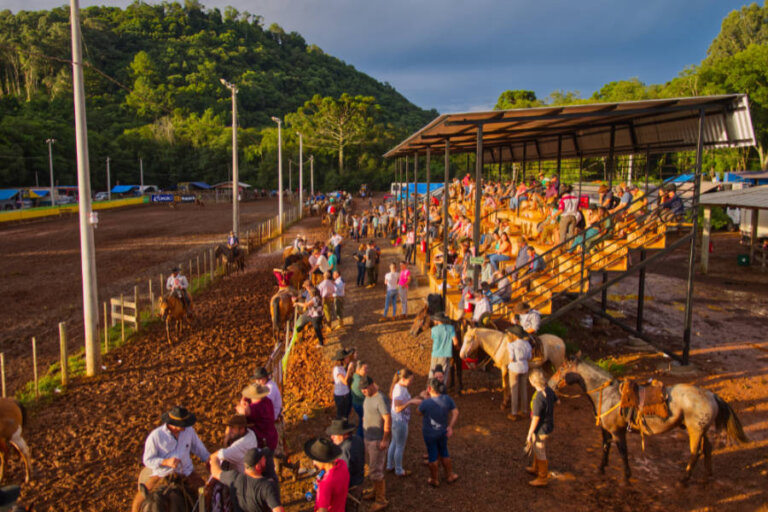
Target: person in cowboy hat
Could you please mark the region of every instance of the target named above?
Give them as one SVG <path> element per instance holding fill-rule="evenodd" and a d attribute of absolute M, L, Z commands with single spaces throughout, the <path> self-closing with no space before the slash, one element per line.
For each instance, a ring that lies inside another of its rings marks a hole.
<path fill-rule="evenodd" d="M 336 418 L 348 418 L 351 411 L 351 403 L 350 386 L 354 372 L 354 360 L 356 351 L 353 347 L 349 349 L 339 349 L 333 357 L 334 365 L 332 373 L 334 388 L 334 400 L 336 407 Z"/>
<path fill-rule="evenodd" d="M 274 408 L 272 403 L 268 396 L 270 391 L 268 387 L 260 384 L 250 384 L 241 391 L 241 398 L 236 407 L 237 413 L 244 415 L 248 420 L 249 426 L 255 433 L 260 446 L 266 446 L 274 453 L 278 443 L 278 435 L 275 426 Z"/>
<path fill-rule="evenodd" d="M 516 304 L 513 309 L 513 317 L 514 323 L 522 327 L 525 332 L 533 335 L 538 332 L 541 324 L 541 314 L 535 309 L 531 308 L 529 304 L 523 301 L 522 303 Z"/>
<path fill-rule="evenodd" d="M 173 295 L 177 296 L 184 303 L 185 307 L 190 315 L 192 311 L 191 301 L 187 291 L 188 287 L 188 279 L 181 273 L 181 269 L 178 267 L 173 267 L 171 273 L 166 282 L 166 287 L 169 293 L 169 297 Z"/>
<path fill-rule="evenodd" d="M 228 464 L 227 469 L 233 469 L 241 473 L 244 471 L 243 461 L 245 453 L 250 449 L 258 447 L 258 442 L 256 436 L 252 430 L 248 428 L 250 426 L 245 416 L 240 414 L 235 414 L 225 423 L 226 427 L 224 439 L 225 448 L 220 449 L 214 454 L 223 467 L 225 460 Z"/>
<path fill-rule="evenodd" d="M 438 365 L 445 369 L 449 369 L 453 354 L 453 347 L 458 347 L 458 339 L 455 329 L 450 320 L 444 313 L 438 313 L 430 317 L 437 324 L 431 328 L 432 347 L 429 378 L 434 377 L 433 369 Z M 449 373 L 445 374 L 445 382 L 446 388 L 449 384 Z"/>
<path fill-rule="evenodd" d="M 171 410 L 162 414 L 161 419 L 163 424 L 152 431 L 146 439 L 143 457 L 144 468 L 139 477 L 139 486 L 143 485 L 147 491 L 151 491 L 162 479 L 175 473 L 182 476 L 188 491 L 193 495 L 197 493 L 197 489 L 205 484 L 204 480 L 195 472 L 191 454 L 195 455 L 204 462 L 208 462 L 210 455 L 207 449 L 197 435 L 193 426 L 196 421 L 196 416 L 185 408 L 180 406 L 174 406 Z M 144 493 L 140 491 L 136 494 L 132 507 L 132 511 L 137 512 L 144 499 Z"/>
<path fill-rule="evenodd" d="M 284 432 L 284 423 L 282 413 L 282 397 L 278 386 L 270 377 L 268 370 L 264 367 L 257 367 L 252 378 L 255 383 L 269 388 L 269 393 L 267 397 L 272 403 L 274 411 L 275 425 L 278 435 L 278 442 L 277 447 L 274 452 L 275 457 L 281 458 L 284 453 L 282 445 L 282 441 Z"/>
<path fill-rule="evenodd" d="M 347 465 L 350 476 L 349 488 L 346 505 L 346 512 L 357 512 L 362 498 L 362 485 L 364 480 L 365 460 L 365 448 L 362 438 L 351 433 L 356 429 L 355 425 L 350 423 L 347 419 L 334 419 L 331 424 L 326 430 L 332 441 L 341 448 L 341 453 L 340 457 Z"/>
<path fill-rule="evenodd" d="M 324 475 L 318 480 L 316 500 L 314 510 L 321 512 L 341 512 L 345 510 L 350 480 L 350 475 L 346 462 L 341 458 L 342 450 L 331 439 L 323 437 L 309 439 L 304 446 L 304 452 L 312 461 L 314 467 L 319 471 L 325 471 Z"/>
<path fill-rule="evenodd" d="M 265 471 L 271 454 L 268 448 L 251 448 L 244 453 L 243 461 L 244 469 L 243 473 L 232 470 L 223 470 L 217 458 L 213 457 L 211 461 L 211 476 L 230 488 L 230 496 L 236 506 L 236 510 L 244 512 L 283 512 L 284 508 L 281 503 L 279 489 L 276 481 L 266 477 Z"/>
<path fill-rule="evenodd" d="M 360 386 L 365 398 L 363 405 L 363 419 L 364 442 L 369 461 L 369 478 L 372 484 L 375 502 L 369 510 L 373 512 L 386 508 L 389 503 L 386 497 L 386 483 L 384 477 L 388 445 L 391 439 L 391 417 L 390 408 L 384 395 L 380 391 L 369 374 L 361 379 Z M 370 496 L 366 492 L 366 497 Z"/>
<path fill-rule="evenodd" d="M 513 325 L 506 330 L 508 357 L 509 392 L 510 396 L 511 408 L 508 418 L 514 421 L 524 418 L 527 414 L 528 396 L 527 380 L 530 360 L 532 356 L 531 346 L 527 339 L 528 335 L 520 325 Z"/>

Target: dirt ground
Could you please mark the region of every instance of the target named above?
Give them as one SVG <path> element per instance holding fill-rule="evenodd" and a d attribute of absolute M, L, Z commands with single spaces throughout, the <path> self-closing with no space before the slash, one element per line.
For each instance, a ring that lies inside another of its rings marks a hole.
<path fill-rule="evenodd" d="M 419 413 L 413 414 L 404 465 L 415 473 L 406 480 L 387 475 L 390 510 L 653 510 L 666 511 L 763 510 L 768 499 L 768 391 L 766 370 L 765 287 L 734 284 L 732 290 L 723 286 L 736 275 L 735 258 L 726 257 L 727 241 L 716 240 L 712 274 L 697 283 L 692 360 L 698 371 L 666 373 L 672 362 L 657 352 L 632 349 L 624 332 L 597 319 L 589 328 L 582 310 L 564 319 L 568 339 L 594 360 L 611 356 L 630 376 L 662 378 L 665 382 L 692 382 L 717 392 L 735 408 L 752 442 L 742 446 L 727 446 L 715 436 L 714 478 L 705 482 L 703 463 L 697 469 L 689 487 L 675 486 L 687 459 L 688 441 L 682 431 L 647 439 L 644 453 L 638 436 L 630 436 L 629 450 L 633 476 L 630 486 L 623 485 L 620 461 L 614 448 L 605 477 L 597 475 L 601 439 L 586 397 L 563 397 L 556 410 L 555 431 L 548 451 L 553 478 L 548 489 L 529 488 L 522 450 L 527 422 L 510 422 L 498 407 L 500 400 L 498 372 L 464 372 L 466 394 L 454 396 L 461 414 L 449 446 L 460 481 L 434 489 L 426 486 L 427 469 L 421 465 L 422 444 Z M 197 296 L 196 302 L 202 328 L 169 349 L 158 326 L 105 358 L 106 372 L 92 380 L 79 379 L 51 403 L 32 411 L 25 437 L 32 448 L 37 471 L 34 482 L 24 487 L 24 498 L 37 501 L 38 510 L 128 510 L 145 437 L 159 422 L 160 413 L 176 403 L 184 403 L 199 415 L 198 432 L 210 450 L 220 445 L 223 419 L 230 414 L 238 394 L 254 367 L 264 361 L 271 347 L 266 299 L 276 290 L 269 272 L 276 261 L 275 256 L 251 255 L 246 275 L 222 280 Z M 325 355 L 330 355 L 341 346 L 356 346 L 362 359 L 370 363 L 373 378 L 386 389 L 396 369 L 407 366 L 417 374 L 411 392 L 423 390 L 429 363 L 430 340 L 426 332 L 415 339 L 407 334 L 410 321 L 377 323 L 385 299 L 382 285 L 369 289 L 355 287 L 355 271 L 349 243 L 343 251 L 341 268 L 347 284 L 348 327 L 329 337 Z M 649 333 L 681 337 L 679 302 L 684 293 L 674 255 L 649 273 L 647 316 Z M 302 421 L 297 403 L 286 403 L 291 412 L 287 428 L 293 451 L 309 436 L 323 433 L 334 411 L 312 409 L 311 404 L 301 404 L 310 417 Z M 312 485 L 310 478 L 280 485 L 287 511 L 312 510 L 302 496 Z M 634 286 L 624 283 L 611 290 L 609 309 L 619 314 L 632 315 Z M 19 481 L 23 473 L 16 457 L 11 458 L 10 481 Z M 413 290 L 409 311 L 416 311 L 426 290 Z M 320 229 L 315 218 L 292 228 L 317 233 Z M 394 249 L 386 248 L 382 264 L 398 256 Z M 754 269 L 742 279 L 754 282 L 763 278 Z M 315 378 L 331 380 L 322 370 Z M 576 387 L 566 389 L 567 394 L 577 395 Z"/>
<path fill-rule="evenodd" d="M 82 345 L 82 296 L 79 225 L 77 215 L 71 215 L 32 222 L 0 225 L 0 301 L 3 305 L 0 309 L 0 351 L 5 352 L 8 389 L 10 395 L 23 383 L 31 380 L 31 337 L 36 336 L 41 371 L 58 358 L 58 322 L 67 322 L 71 350 Z M 148 279 L 153 277 L 156 294 L 160 274 L 169 275 L 170 266 L 188 262 L 189 258 L 199 256 L 200 248 L 224 241 L 232 222 L 231 204 L 209 204 L 204 207 L 184 204 L 172 209 L 165 205 L 146 205 L 99 211 L 99 223 L 95 233 L 96 260 L 99 303 L 122 293 L 133 294 L 133 285 L 138 285 L 145 294 Z M 241 229 L 246 230 L 259 220 L 276 214 L 276 199 L 241 203 Z"/>

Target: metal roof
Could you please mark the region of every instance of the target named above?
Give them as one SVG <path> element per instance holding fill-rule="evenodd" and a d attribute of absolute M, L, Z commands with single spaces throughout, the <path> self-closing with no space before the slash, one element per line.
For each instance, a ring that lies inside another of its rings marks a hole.
<path fill-rule="evenodd" d="M 201 189 L 207 190 L 212 188 L 211 186 L 204 182 L 198 181 L 194 181 L 196 182 L 189 182 L 189 184 Z"/>
<path fill-rule="evenodd" d="M 716 206 L 736 208 L 747 208 L 768 209 L 768 185 L 764 185 L 755 187 L 717 192 L 700 196 L 699 204 L 703 206 Z"/>
<path fill-rule="evenodd" d="M 513 162 L 557 159 L 559 144 L 561 159 L 609 155 L 612 129 L 614 134 L 614 154 L 675 152 L 695 149 L 697 144 L 699 115 L 701 110 L 705 112 L 704 135 L 704 148 L 715 148 L 753 146 L 756 142 L 749 112 L 747 96 L 742 94 L 725 95 L 536 108 L 449 114 L 442 114 L 386 153 L 387 158 L 424 153 L 428 148 L 432 151 L 444 151 L 445 142 L 449 140 L 451 153 L 476 151 L 478 127 L 482 126 L 482 139 L 486 162 Z"/>

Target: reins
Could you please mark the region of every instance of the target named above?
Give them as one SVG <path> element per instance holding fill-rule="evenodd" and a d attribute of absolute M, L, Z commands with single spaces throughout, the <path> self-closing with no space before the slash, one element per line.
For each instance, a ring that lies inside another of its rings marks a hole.
<path fill-rule="evenodd" d="M 606 411 L 601 413 L 602 406 L 603 390 L 609 387 L 613 383 L 613 379 L 611 379 L 606 381 L 598 387 L 593 389 L 586 392 L 588 395 L 594 392 L 599 392 L 598 403 L 596 410 L 596 426 L 599 426 L 601 418 L 605 416 L 619 407 L 620 401 L 615 405 Z"/>

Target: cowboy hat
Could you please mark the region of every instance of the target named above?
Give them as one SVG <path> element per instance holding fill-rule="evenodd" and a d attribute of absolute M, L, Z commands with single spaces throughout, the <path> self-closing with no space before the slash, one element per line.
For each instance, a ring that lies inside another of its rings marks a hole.
<path fill-rule="evenodd" d="M 242 396 L 251 400 L 258 400 L 265 397 L 269 395 L 269 388 L 260 384 L 250 384 L 244 388 L 241 393 Z"/>
<path fill-rule="evenodd" d="M 271 450 L 267 447 L 261 448 L 256 447 L 250 449 L 245 452 L 243 462 L 246 467 L 253 467 L 257 465 L 262 458 L 271 456 L 272 454 Z"/>
<path fill-rule="evenodd" d="M 328 463 L 338 458 L 342 452 L 340 447 L 336 445 L 328 438 L 322 437 L 309 439 L 304 445 L 304 453 L 311 459 L 323 463 Z"/>
<path fill-rule="evenodd" d="M 520 339 L 524 339 L 528 336 L 526 332 L 521 326 L 517 325 L 512 325 L 506 329 L 506 332 Z"/>
<path fill-rule="evenodd" d="M 235 414 L 229 418 L 224 424 L 231 427 L 246 427 L 254 425 L 249 423 L 246 416 L 241 414 Z"/>
<path fill-rule="evenodd" d="M 335 435 L 341 435 L 352 432 L 356 429 L 356 425 L 351 423 L 345 418 L 341 418 L 339 419 L 333 419 L 331 425 L 326 429 L 326 433 L 330 436 Z"/>
<path fill-rule="evenodd" d="M 332 358 L 333 361 L 341 361 L 345 359 L 345 358 L 354 353 L 354 350 L 350 349 L 339 349 Z"/>
<path fill-rule="evenodd" d="M 185 428 L 194 425 L 196 421 L 196 416 L 185 408 L 180 406 L 174 406 L 171 410 L 162 414 L 161 419 L 164 424 Z"/>
<path fill-rule="evenodd" d="M 268 379 L 270 375 L 268 371 L 265 367 L 258 367 L 255 371 L 252 378 L 255 380 L 260 379 Z"/>
<path fill-rule="evenodd" d="M 521 302 L 523 303 L 516 303 L 513 308 L 512 311 L 513 314 L 523 314 L 528 313 L 531 308 L 530 307 L 526 302 Z"/>
<path fill-rule="evenodd" d="M 451 319 L 445 315 L 446 314 L 442 312 L 431 315 L 430 318 L 434 321 L 443 323 L 447 323 L 451 322 Z"/>
<path fill-rule="evenodd" d="M 180 272 L 181 269 L 178 267 L 173 267 L 171 271 L 172 273 L 179 272 Z"/>

